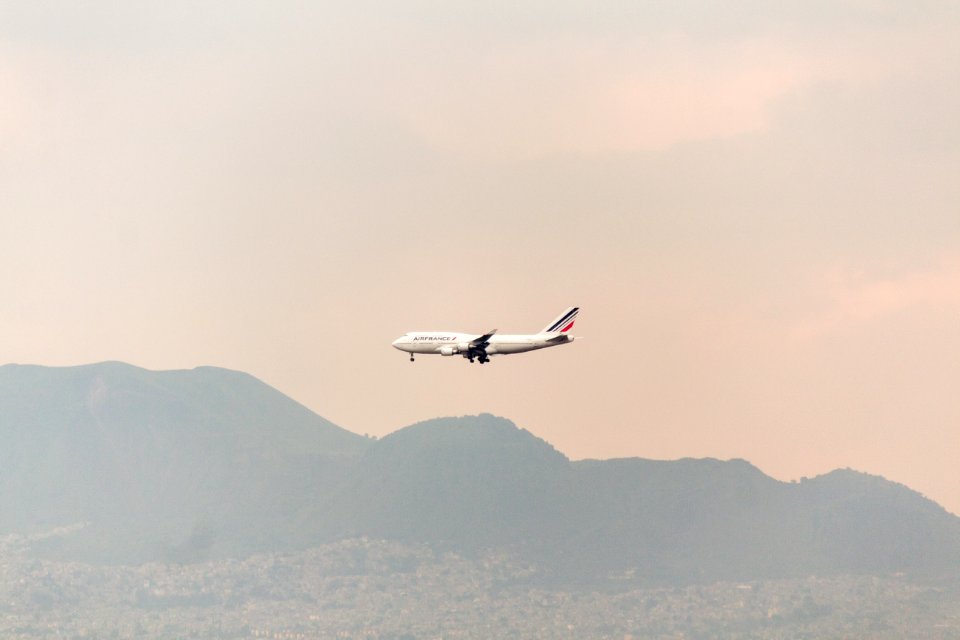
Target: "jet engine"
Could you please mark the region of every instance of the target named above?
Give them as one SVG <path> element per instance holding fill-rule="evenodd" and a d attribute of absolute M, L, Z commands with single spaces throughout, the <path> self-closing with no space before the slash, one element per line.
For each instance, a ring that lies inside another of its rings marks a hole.
<path fill-rule="evenodd" d="M 458 347 L 454 345 L 448 345 L 440 347 L 440 354 L 444 356 L 450 356 L 454 355 L 458 353 Z"/>

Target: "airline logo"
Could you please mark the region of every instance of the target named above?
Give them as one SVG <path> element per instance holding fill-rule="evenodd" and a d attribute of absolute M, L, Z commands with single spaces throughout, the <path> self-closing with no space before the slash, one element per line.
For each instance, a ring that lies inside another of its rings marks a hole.
<path fill-rule="evenodd" d="M 413 339 L 414 342 L 418 341 L 441 342 L 447 342 L 456 340 L 456 336 L 415 336 Z"/>
<path fill-rule="evenodd" d="M 564 333 L 570 330 L 573 326 L 579 311 L 579 307 L 574 307 L 556 321 L 545 330 L 544 333 L 560 332 Z"/>

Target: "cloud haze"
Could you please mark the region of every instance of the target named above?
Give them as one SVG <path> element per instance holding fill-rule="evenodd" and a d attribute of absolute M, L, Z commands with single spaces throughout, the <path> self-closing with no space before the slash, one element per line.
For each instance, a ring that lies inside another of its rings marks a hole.
<path fill-rule="evenodd" d="M 118 359 L 155 369 L 211 364 L 247 370 L 350 430 L 382 434 L 423 418 L 487 411 L 512 418 L 572 456 L 743 457 L 785 480 L 846 465 L 906 483 L 960 513 L 956 455 L 960 450 L 960 303 L 960 106 L 959 12 L 948 3 L 848 2 L 491 3 L 319 4 L 280 6 L 270 3 L 6 3 L 0 10 L 0 305 L 4 339 L 0 360 L 56 365 Z M 473 366 L 445 359 L 408 361 L 388 343 L 409 329 L 534 331 L 572 303 L 583 307 L 575 346 Z"/>

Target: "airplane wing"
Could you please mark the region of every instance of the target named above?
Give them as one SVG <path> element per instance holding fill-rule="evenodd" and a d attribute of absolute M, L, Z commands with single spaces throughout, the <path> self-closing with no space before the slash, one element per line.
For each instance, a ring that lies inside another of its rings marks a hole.
<path fill-rule="evenodd" d="M 489 339 L 496 333 L 497 329 L 494 329 L 483 335 L 476 338 L 470 342 L 470 346 L 476 348 L 482 348 L 486 347 L 489 343 Z"/>

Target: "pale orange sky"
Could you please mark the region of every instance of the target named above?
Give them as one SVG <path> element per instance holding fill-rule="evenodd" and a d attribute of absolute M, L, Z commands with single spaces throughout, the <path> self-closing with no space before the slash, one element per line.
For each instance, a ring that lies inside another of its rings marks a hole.
<path fill-rule="evenodd" d="M 429 417 L 489 412 L 510 418 L 572 457 L 743 457 L 785 481 L 847 466 L 904 483 L 960 514 L 960 179 L 960 11 L 948 2 L 843 2 L 472 3 L 318 3 L 300 7 L 266 2 L 68 3 L 5 2 L 0 16 L 0 362 L 66 365 L 116 359 L 156 370 L 215 365 L 248 371 L 352 432 L 380 435 Z M 471 366 L 459 359 L 422 358 L 412 365 L 389 342 L 409 330 L 535 331 L 570 304 L 582 307 L 576 345 Z"/>

